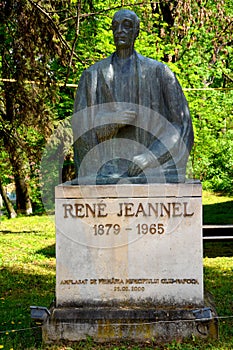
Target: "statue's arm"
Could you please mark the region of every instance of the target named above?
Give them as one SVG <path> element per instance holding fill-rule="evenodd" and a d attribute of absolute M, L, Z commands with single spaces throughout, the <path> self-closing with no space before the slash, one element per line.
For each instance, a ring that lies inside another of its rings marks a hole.
<path fill-rule="evenodd" d="M 95 118 L 95 128 L 98 140 L 100 142 L 113 138 L 117 134 L 118 130 L 126 125 L 132 124 L 137 114 L 133 111 L 127 110 L 120 111 L 122 110 L 118 110 L 106 111 L 102 110 L 97 113 L 97 114 Z"/>
<path fill-rule="evenodd" d="M 75 113 L 84 109 L 90 106 L 91 100 L 90 91 L 90 81 L 88 77 L 88 72 L 86 71 L 84 71 L 81 76 L 76 93 L 74 104 L 74 113 Z"/>
<path fill-rule="evenodd" d="M 159 138 L 152 142 L 149 148 L 161 165 L 173 158 L 179 157 L 179 152 L 182 158 L 182 151 L 186 152 L 190 152 L 193 142 L 193 130 L 188 104 L 181 87 L 174 73 L 165 65 L 161 64 L 159 68 L 158 73 L 161 84 L 161 91 L 162 99 L 161 103 L 163 110 L 162 114 L 165 119 L 165 124 L 161 131 Z"/>
<path fill-rule="evenodd" d="M 129 176 L 136 176 L 146 168 L 151 167 L 156 167 L 164 164 L 172 159 L 175 160 L 183 157 L 187 158 L 187 154 L 190 152 L 193 142 L 193 133 L 192 124 L 187 102 L 180 85 L 174 74 L 170 70 L 167 66 L 161 64 L 159 68 L 159 76 L 161 84 L 162 104 L 164 108 L 164 117 L 168 120 L 167 127 L 162 130 L 159 138 L 155 138 L 148 148 L 148 152 L 138 155 L 133 158 L 133 164 L 129 167 L 128 172 Z"/>
<path fill-rule="evenodd" d="M 183 140 L 188 146 L 190 151 L 193 141 L 193 128 L 187 101 L 185 97 L 182 89 L 174 73 L 165 65 L 163 65 L 162 76 L 161 78 L 162 82 L 162 87 L 165 105 L 167 106 L 168 120 L 173 124 L 175 128 L 180 131 L 180 135 Z"/>

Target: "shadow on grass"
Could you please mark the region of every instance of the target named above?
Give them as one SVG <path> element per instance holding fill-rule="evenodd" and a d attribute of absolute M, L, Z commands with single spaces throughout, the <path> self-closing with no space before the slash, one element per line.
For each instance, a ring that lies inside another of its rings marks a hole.
<path fill-rule="evenodd" d="M 203 243 L 203 249 L 204 253 L 203 256 L 206 257 L 210 258 L 223 257 L 232 257 L 233 255 L 233 241 L 228 241 L 220 242 L 222 241 L 217 241 L 209 242 L 207 241 Z"/>
<path fill-rule="evenodd" d="M 0 233 L 3 234 L 40 234 L 41 232 L 41 231 L 25 230 L 21 231 L 23 230 L 20 231 L 10 230 L 0 230 Z"/>
<path fill-rule="evenodd" d="M 220 203 L 210 204 L 203 205 L 203 223 L 207 225 L 209 224 L 213 224 L 220 225 L 220 224 L 224 225 L 233 225 L 233 199 L 232 201 L 228 201 Z"/>
<path fill-rule="evenodd" d="M 51 258 L 55 257 L 55 244 L 51 245 L 37 251 L 35 252 L 38 254 L 44 255 L 47 258 Z"/>
<path fill-rule="evenodd" d="M 32 322 L 30 316 L 30 306 L 34 305 L 39 306 L 45 306 L 49 308 L 50 304 L 53 302 L 55 291 L 55 277 L 51 274 L 45 275 L 33 274 L 20 270 L 16 270 L 13 268 L 2 268 L 0 271 L 0 323 L 1 327 L 0 338 L 0 344 L 4 346 L 4 349 L 15 349 L 19 350 L 23 349 L 27 349 L 41 343 L 41 327 Z"/>

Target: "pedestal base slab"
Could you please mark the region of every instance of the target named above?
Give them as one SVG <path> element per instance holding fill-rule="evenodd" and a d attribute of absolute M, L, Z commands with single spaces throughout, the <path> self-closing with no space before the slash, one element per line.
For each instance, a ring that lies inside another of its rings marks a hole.
<path fill-rule="evenodd" d="M 43 326 L 43 338 L 46 343 L 75 342 L 86 339 L 90 337 L 96 342 L 108 342 L 129 340 L 133 342 L 144 342 L 153 340 L 156 343 L 166 343 L 174 340 L 181 341 L 187 338 L 195 337 L 204 338 L 210 337 L 217 338 L 218 334 L 218 328 L 217 321 L 214 314 L 210 308 L 192 309 L 178 309 L 132 308 L 88 307 L 80 308 L 54 308 L 51 312 L 51 316 Z"/>

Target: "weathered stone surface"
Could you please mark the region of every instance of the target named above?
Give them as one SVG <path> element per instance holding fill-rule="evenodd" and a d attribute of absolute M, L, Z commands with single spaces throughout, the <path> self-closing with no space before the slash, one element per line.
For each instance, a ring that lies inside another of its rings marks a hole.
<path fill-rule="evenodd" d="M 97 308 L 85 307 L 83 308 L 57 308 L 52 311 L 52 316 L 43 327 L 43 338 L 45 342 L 50 343 L 64 341 L 71 341 L 75 342 L 84 339 L 88 336 L 92 337 L 94 341 L 100 342 L 119 341 L 129 340 L 135 342 L 143 342 L 153 340 L 154 344 L 168 342 L 174 340 L 181 341 L 187 338 L 195 337 L 204 338 L 209 337 L 218 338 L 218 328 L 217 321 L 214 317 L 214 313 L 209 309 L 202 309 L 198 310 L 192 309 L 169 309 L 147 308 L 123 308 L 105 307 Z"/>
<path fill-rule="evenodd" d="M 201 186 L 197 181 L 183 184 L 143 185 L 72 186 L 68 183 L 56 187 L 57 272 L 56 303 L 51 310 L 51 315 L 44 324 L 42 328 L 44 342 L 51 343 L 64 341 L 75 342 L 90 336 L 94 341 L 103 342 L 126 340 L 141 342 L 149 341 L 153 338 L 155 343 L 169 342 L 175 339 L 179 341 L 194 336 L 204 338 L 209 337 L 216 338 L 218 334 L 218 326 L 215 318 L 216 314 L 209 296 L 207 305 L 203 298 L 201 210 Z"/>
<path fill-rule="evenodd" d="M 104 305 L 156 305 L 171 306 L 182 305 L 203 306 L 202 247 L 202 236 L 201 185 L 197 183 L 187 184 L 166 184 L 162 187 L 158 184 L 147 186 L 141 185 L 93 186 L 71 186 L 67 184 L 61 185 L 56 188 L 57 271 L 56 300 L 57 306 Z"/>

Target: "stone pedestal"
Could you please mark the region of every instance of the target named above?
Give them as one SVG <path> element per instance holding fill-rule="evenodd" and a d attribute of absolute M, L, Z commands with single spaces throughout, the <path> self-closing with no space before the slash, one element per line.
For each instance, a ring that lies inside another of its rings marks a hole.
<path fill-rule="evenodd" d="M 193 182 L 182 184 L 167 184 L 129 185 L 125 184 L 98 186 L 72 186 L 68 183 L 56 187 L 56 257 L 57 261 L 56 288 L 56 305 L 51 311 L 51 316 L 43 326 L 44 340 L 48 342 L 63 340 L 75 341 L 85 339 L 86 335 L 92 336 L 96 341 L 109 341 L 123 338 L 142 341 L 155 338 L 159 341 L 165 341 L 203 334 L 208 337 L 211 326 L 216 330 L 211 309 L 205 309 L 203 291 L 202 253 L 202 217 L 201 184 Z M 204 332 L 200 332 L 197 323 L 205 328 Z"/>

